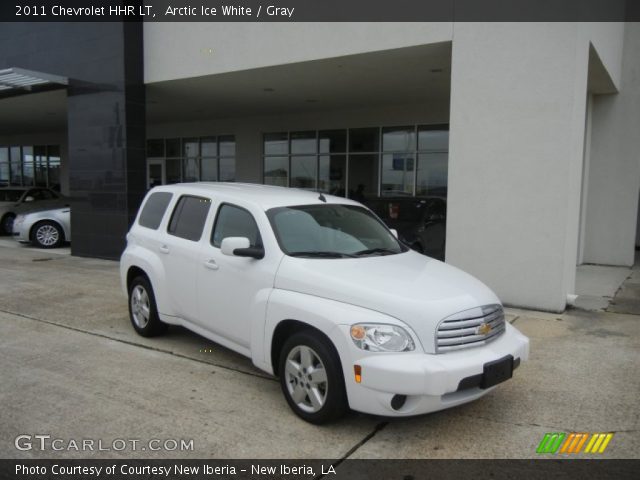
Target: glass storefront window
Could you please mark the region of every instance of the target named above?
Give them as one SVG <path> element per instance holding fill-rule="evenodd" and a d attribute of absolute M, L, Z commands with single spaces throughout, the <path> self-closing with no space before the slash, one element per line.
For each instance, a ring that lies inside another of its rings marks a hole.
<path fill-rule="evenodd" d="M 438 151 L 443 152 L 448 151 L 449 135 L 448 127 L 445 128 L 441 127 L 433 127 L 425 126 L 419 128 L 418 139 L 418 150 L 423 151 Z"/>
<path fill-rule="evenodd" d="M 194 158 L 200 156 L 200 149 L 199 140 L 191 138 L 189 139 L 184 139 L 182 143 L 183 147 L 183 156 L 187 158 Z"/>
<path fill-rule="evenodd" d="M 295 188 L 312 189 L 316 189 L 317 165 L 317 156 L 313 155 L 309 155 L 305 156 L 291 156 L 291 181 L 290 186 Z"/>
<path fill-rule="evenodd" d="M 47 185 L 48 176 L 47 155 L 47 150 L 45 146 L 35 146 L 34 149 L 34 157 L 35 179 L 35 185 L 43 187 Z"/>
<path fill-rule="evenodd" d="M 348 178 L 349 185 L 348 192 L 348 197 L 354 200 L 362 202 L 378 196 L 378 154 L 362 154 L 358 155 L 349 155 Z"/>
<path fill-rule="evenodd" d="M 291 154 L 315 154 L 317 151 L 316 131 L 312 131 L 310 132 L 291 132 Z"/>
<path fill-rule="evenodd" d="M 319 132 L 318 137 L 319 153 L 346 153 L 347 150 L 346 145 L 346 130 L 327 130 Z"/>
<path fill-rule="evenodd" d="M 320 155 L 319 161 L 318 189 L 329 194 L 340 196 L 345 196 L 346 162 L 346 155 Z"/>
<path fill-rule="evenodd" d="M 287 133 L 275 133 L 271 134 L 266 134 L 264 137 L 264 155 L 285 155 L 289 153 L 289 148 L 288 137 Z"/>
<path fill-rule="evenodd" d="M 382 157 L 382 171 L 381 196 L 413 196 L 414 172 L 414 152 L 408 153 L 385 153 Z"/>
<path fill-rule="evenodd" d="M 218 139 L 219 146 L 219 150 L 218 155 L 222 157 L 235 157 L 236 153 L 236 144 L 234 136 L 220 136 Z"/>
<path fill-rule="evenodd" d="M 22 171 L 20 147 L 19 146 L 10 147 L 10 184 L 13 186 L 22 186 Z"/>
<path fill-rule="evenodd" d="M 383 152 L 414 152 L 416 147 L 415 142 L 415 127 L 393 127 L 391 128 L 384 128 L 382 133 L 383 143 Z"/>
<path fill-rule="evenodd" d="M 201 157 L 215 157 L 218 155 L 217 146 L 218 144 L 216 138 L 202 138 L 200 146 L 201 150 Z"/>
<path fill-rule="evenodd" d="M 421 196 L 436 196 L 447 197 L 448 173 L 448 155 L 445 151 L 441 153 L 418 153 L 418 162 L 416 195 Z"/>
<path fill-rule="evenodd" d="M 379 128 L 357 128 L 355 129 L 349 129 L 349 152 L 357 153 L 362 152 L 370 153 L 371 152 L 379 152 L 379 143 L 378 138 Z"/>
<path fill-rule="evenodd" d="M 180 159 L 166 159 L 166 183 L 168 184 L 181 183 L 181 163 Z"/>
<path fill-rule="evenodd" d="M 226 182 L 235 182 L 235 158 L 229 157 L 225 158 L 219 158 L 219 181 Z"/>
<path fill-rule="evenodd" d="M 164 139 L 156 139 L 152 140 L 147 140 L 147 157 L 154 158 L 159 158 L 165 156 L 165 150 Z"/>
<path fill-rule="evenodd" d="M 183 173 L 182 178 L 183 182 L 195 182 L 200 179 L 199 162 L 198 157 L 194 157 L 190 158 L 183 158 Z"/>
<path fill-rule="evenodd" d="M 61 161 L 60 154 L 60 150 L 59 146 L 47 146 L 48 162 L 48 177 L 49 187 L 55 190 L 60 191 L 60 165 Z"/>
<path fill-rule="evenodd" d="M 218 162 L 217 158 L 213 157 L 206 158 L 202 158 L 201 163 L 201 181 L 218 181 Z"/>
<path fill-rule="evenodd" d="M 34 164 L 33 146 L 22 146 L 22 162 L 23 170 L 22 174 L 23 180 L 23 186 L 33 186 L 35 181 Z"/>
<path fill-rule="evenodd" d="M 181 156 L 181 143 L 179 138 L 175 139 L 166 139 L 166 157 L 173 158 Z"/>
<path fill-rule="evenodd" d="M 288 157 L 284 156 L 280 156 L 278 157 L 265 157 L 264 162 L 264 183 L 268 185 L 288 186 L 289 166 Z"/>
<path fill-rule="evenodd" d="M 264 167 L 264 183 L 268 184 L 313 189 L 362 201 L 383 196 L 420 196 L 429 195 L 446 196 L 448 153 L 448 125 L 410 125 L 395 127 L 377 127 L 291 132 L 268 133 L 264 135 L 263 153 Z"/>
<path fill-rule="evenodd" d="M 0 186 L 7 186 L 9 183 L 9 149 L 6 147 L 0 147 Z"/>

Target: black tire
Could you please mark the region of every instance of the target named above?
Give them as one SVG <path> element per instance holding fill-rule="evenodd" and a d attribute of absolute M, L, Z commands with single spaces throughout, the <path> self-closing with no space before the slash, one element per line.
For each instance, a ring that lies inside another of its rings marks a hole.
<path fill-rule="evenodd" d="M 140 335 L 144 337 L 151 337 L 163 334 L 168 326 L 159 319 L 154 293 L 148 278 L 144 276 L 138 276 L 133 279 L 129 286 L 128 307 L 130 320 L 135 331 Z M 144 321 L 145 315 L 143 305 L 146 306 L 146 322 Z M 133 301 L 135 296 L 137 303 Z"/>
<path fill-rule="evenodd" d="M 9 213 L 4 216 L 0 222 L 0 233 L 6 234 L 8 235 L 12 234 L 13 227 L 13 223 L 15 219 L 15 215 L 13 213 Z"/>
<path fill-rule="evenodd" d="M 45 220 L 37 223 L 31 228 L 30 235 L 31 244 L 39 248 L 48 249 L 61 247 L 65 240 L 64 233 L 60 225 L 52 221 Z"/>
<path fill-rule="evenodd" d="M 315 424 L 323 424 L 336 420 L 344 415 L 348 410 L 348 404 L 341 364 L 336 350 L 332 343 L 321 334 L 310 330 L 306 330 L 294 334 L 285 342 L 280 354 L 279 365 L 280 384 L 284 395 L 287 402 L 296 415 L 308 422 Z M 307 367 L 311 374 L 305 373 L 302 360 L 298 365 L 301 367 L 299 371 L 292 367 L 287 371 L 287 358 L 294 357 L 305 349 L 310 349 L 320 363 L 315 362 L 315 366 Z M 320 366 L 324 367 L 326 378 L 324 387 L 313 382 L 313 373 L 320 370 Z M 300 392 L 304 390 L 302 399 L 299 403 L 293 398 L 294 392 Z M 317 396 L 315 407 L 311 399 L 311 394 L 323 397 L 323 402 L 317 402 Z M 298 375 L 290 373 L 291 371 L 302 372 Z M 316 411 L 311 411 L 321 405 Z"/>

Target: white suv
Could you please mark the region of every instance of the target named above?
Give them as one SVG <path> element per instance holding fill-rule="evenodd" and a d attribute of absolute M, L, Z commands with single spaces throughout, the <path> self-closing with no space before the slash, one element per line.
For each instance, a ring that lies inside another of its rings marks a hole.
<path fill-rule="evenodd" d="M 130 317 L 135 330 L 144 337 L 162 333 L 168 324 L 180 325 L 250 358 L 257 367 L 279 377 L 284 396 L 296 415 L 315 424 L 337 418 L 350 409 L 385 416 L 409 416 L 438 410 L 475 400 L 512 376 L 513 370 L 528 357 L 529 340 L 506 321 L 498 297 L 478 280 L 453 267 L 410 250 L 372 212 L 355 201 L 308 191 L 249 184 L 198 183 L 163 186 L 150 190 L 127 237 L 128 244 L 121 258 L 121 281 L 129 300 Z"/>

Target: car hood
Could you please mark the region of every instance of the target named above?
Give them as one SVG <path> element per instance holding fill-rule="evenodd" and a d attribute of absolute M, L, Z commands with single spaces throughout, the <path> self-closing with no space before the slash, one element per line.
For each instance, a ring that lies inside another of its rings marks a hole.
<path fill-rule="evenodd" d="M 434 353 L 435 332 L 439 322 L 450 315 L 479 306 L 501 303 L 495 294 L 481 282 L 470 275 L 452 266 L 409 250 L 403 254 L 357 258 L 325 259 L 316 259 L 284 257 L 277 272 L 275 287 L 321 297 L 373 310 L 397 318 L 412 328 L 419 338 L 426 352 Z M 339 323 L 349 323 L 349 319 L 335 319 Z"/>

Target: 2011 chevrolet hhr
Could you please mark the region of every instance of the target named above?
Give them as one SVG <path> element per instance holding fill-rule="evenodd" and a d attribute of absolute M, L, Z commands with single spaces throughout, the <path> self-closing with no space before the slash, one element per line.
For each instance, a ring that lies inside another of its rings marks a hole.
<path fill-rule="evenodd" d="M 406 416 L 435 411 L 475 400 L 512 376 L 513 370 L 528 357 L 529 340 L 505 320 L 502 305 L 494 293 L 481 282 L 458 269 L 410 250 L 369 210 L 355 201 L 314 192 L 261 185 L 210 183 L 195 183 L 156 187 L 149 192 L 127 237 L 128 244 L 121 258 L 121 281 L 128 298 L 131 323 L 141 336 L 159 335 L 170 324 L 180 325 L 248 357 L 259 368 L 279 377 L 285 398 L 295 413 L 309 422 L 322 423 L 337 418 L 349 409 L 385 416 Z"/>

